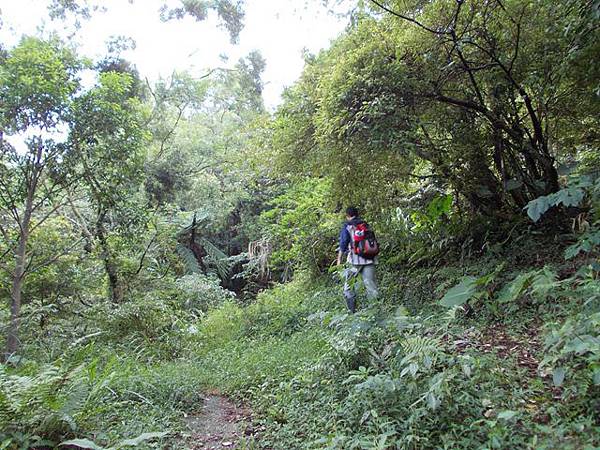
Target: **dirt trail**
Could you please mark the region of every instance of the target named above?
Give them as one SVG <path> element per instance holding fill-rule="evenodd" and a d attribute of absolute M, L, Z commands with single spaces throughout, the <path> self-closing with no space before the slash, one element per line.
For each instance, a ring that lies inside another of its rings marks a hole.
<path fill-rule="evenodd" d="M 191 433 L 189 440 L 189 448 L 206 450 L 215 449 L 234 449 L 239 448 L 241 441 L 245 440 L 245 427 L 243 423 L 250 416 L 246 409 L 239 407 L 223 396 L 216 394 L 206 394 L 204 404 L 202 410 L 199 414 L 187 417 L 186 421 Z"/>
<path fill-rule="evenodd" d="M 538 327 L 533 327 L 519 335 L 511 335 L 503 325 L 496 324 L 489 326 L 482 330 L 467 332 L 461 339 L 454 342 L 455 348 L 460 352 L 469 347 L 475 348 L 484 353 L 490 353 L 494 352 L 499 358 L 504 359 L 515 357 L 517 365 L 527 370 L 528 375 L 533 378 L 538 377 L 538 372 L 539 360 L 535 357 L 542 345 Z"/>

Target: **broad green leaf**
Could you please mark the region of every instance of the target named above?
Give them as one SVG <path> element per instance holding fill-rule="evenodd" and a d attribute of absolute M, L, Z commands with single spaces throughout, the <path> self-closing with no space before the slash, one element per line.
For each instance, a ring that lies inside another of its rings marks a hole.
<path fill-rule="evenodd" d="M 560 386 L 563 384 L 566 372 L 564 367 L 558 367 L 554 369 L 553 374 L 553 382 L 556 387 Z"/>
<path fill-rule="evenodd" d="M 585 195 L 585 190 L 578 188 L 567 188 L 559 191 L 554 194 L 553 202 L 556 206 L 560 203 L 567 207 L 578 206 L 581 202 Z"/>
<path fill-rule="evenodd" d="M 585 196 L 585 192 L 582 188 L 565 188 L 547 196 L 541 196 L 529 202 L 525 208 L 530 218 L 536 223 L 544 213 L 548 211 L 552 207 L 562 204 L 566 207 L 576 206 L 581 203 Z"/>
<path fill-rule="evenodd" d="M 547 267 L 545 267 L 536 273 L 532 279 L 531 288 L 532 293 L 538 297 L 539 299 L 543 299 L 547 297 L 552 295 L 558 287 L 557 276 L 554 272 Z"/>
<path fill-rule="evenodd" d="M 87 439 L 74 439 L 72 440 L 64 441 L 59 444 L 60 447 L 65 446 L 74 446 L 82 449 L 97 450 L 110 450 L 98 445 L 91 441 Z"/>
<path fill-rule="evenodd" d="M 497 265 L 495 269 L 491 272 L 476 279 L 475 284 L 479 288 L 486 287 L 496 279 L 498 275 L 504 270 L 505 264 L 501 263 L 501 264 Z"/>
<path fill-rule="evenodd" d="M 501 303 L 508 303 L 516 301 L 523 293 L 529 286 L 533 277 L 533 272 L 528 273 L 520 274 L 510 282 L 503 287 L 499 293 L 497 300 Z"/>
<path fill-rule="evenodd" d="M 549 201 L 548 197 L 543 196 L 529 202 L 525 208 L 529 217 L 536 223 L 544 213 L 552 206 Z"/>
<path fill-rule="evenodd" d="M 166 436 L 169 432 L 154 432 L 152 433 L 144 433 L 140 435 L 135 438 L 124 440 L 117 444 L 117 448 L 137 446 L 143 442 L 148 440 L 160 438 Z"/>
<path fill-rule="evenodd" d="M 476 284 L 477 278 L 470 276 L 463 277 L 462 281 L 447 291 L 447 292 L 441 300 L 440 304 L 447 307 L 452 307 L 462 305 L 472 298 L 476 293 Z"/>
<path fill-rule="evenodd" d="M 564 347 L 564 351 L 569 352 L 573 352 L 582 355 L 588 352 L 592 351 L 600 346 L 600 339 L 595 337 L 591 335 L 579 335 L 568 342 Z"/>
<path fill-rule="evenodd" d="M 509 420 L 513 418 L 518 415 L 518 412 L 510 410 L 506 410 L 501 412 L 500 412 L 497 417 L 498 419 Z"/>

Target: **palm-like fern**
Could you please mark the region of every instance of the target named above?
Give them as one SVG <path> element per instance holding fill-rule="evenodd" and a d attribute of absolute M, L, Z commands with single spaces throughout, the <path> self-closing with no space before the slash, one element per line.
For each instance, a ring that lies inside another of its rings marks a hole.
<path fill-rule="evenodd" d="M 203 238 L 200 240 L 201 244 L 206 252 L 208 257 L 210 261 L 215 267 L 221 278 L 226 278 L 229 274 L 230 268 L 230 264 L 227 255 L 210 241 L 207 239 Z"/>
<path fill-rule="evenodd" d="M 184 264 L 185 268 L 187 274 L 195 274 L 201 272 L 199 263 L 194 253 L 189 248 L 179 242 L 176 247 L 176 250 L 181 259 Z"/>
<path fill-rule="evenodd" d="M 177 246 L 176 250 L 182 259 L 188 274 L 199 273 L 202 271 L 200 262 L 191 247 L 196 245 L 200 245 L 206 255 L 201 261 L 204 266 L 213 266 L 221 278 L 225 278 L 229 275 L 230 267 L 229 257 L 210 240 L 204 237 L 197 237 L 197 229 L 208 220 L 205 214 L 199 217 L 195 213 L 192 222 L 183 228 L 178 234 L 180 242 Z M 186 246 L 182 241 L 187 242 Z"/>
<path fill-rule="evenodd" d="M 426 336 L 412 336 L 405 339 L 401 342 L 401 347 L 405 355 L 414 355 L 418 357 L 429 356 L 436 354 L 439 350 L 439 341 L 434 338 Z"/>

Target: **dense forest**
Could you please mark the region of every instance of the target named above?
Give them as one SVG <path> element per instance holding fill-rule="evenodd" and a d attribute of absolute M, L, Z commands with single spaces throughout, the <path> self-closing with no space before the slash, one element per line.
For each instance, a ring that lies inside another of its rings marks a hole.
<path fill-rule="evenodd" d="M 0 449 L 236 448 L 241 449 L 600 449 L 600 0 L 334 0 L 306 2 L 307 11 L 329 8 L 347 23 L 344 31 L 319 53 L 305 52 L 303 72 L 273 111 L 265 106 L 263 74 L 268 61 L 256 50 L 230 66 L 183 71 L 152 81 L 124 56 L 134 43 L 123 35 L 108 42 L 104 57 L 94 60 L 80 52 L 79 43 L 50 32 L 24 36 L 15 44 L 0 46 Z M 379 296 L 367 299 L 359 277 L 352 288 L 359 292 L 356 313 L 348 310 L 342 293 L 347 264 L 336 265 L 338 238 L 349 205 L 358 209 L 377 237 Z M 249 0 L 176 0 L 154 13 L 165 21 L 214 19 L 234 43 L 239 41 Z M 101 1 L 51 0 L 46 13 L 49 21 L 81 24 L 102 11 Z"/>

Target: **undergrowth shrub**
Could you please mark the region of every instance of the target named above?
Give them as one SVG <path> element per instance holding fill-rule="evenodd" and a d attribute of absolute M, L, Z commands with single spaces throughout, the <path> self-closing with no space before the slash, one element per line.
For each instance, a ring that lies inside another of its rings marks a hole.
<path fill-rule="evenodd" d="M 0 424 L 2 431 L 2 441 L 18 443 L 18 438 L 33 430 L 49 439 L 55 438 L 77 429 L 77 416 L 92 394 L 90 388 L 84 368 L 80 366 L 69 370 L 65 370 L 55 366 L 48 366 L 40 368 L 29 367 L 21 373 L 9 373 L 5 367 L 0 367 Z"/>
<path fill-rule="evenodd" d="M 216 275 L 206 275 L 199 273 L 185 275 L 175 282 L 181 293 L 181 300 L 183 308 L 196 316 L 200 316 L 210 308 L 214 308 L 227 300 L 231 300 L 235 297 L 234 293 L 225 289 L 220 285 L 220 281 Z"/>
<path fill-rule="evenodd" d="M 225 302 L 220 306 L 212 310 L 198 325 L 200 346 L 205 351 L 220 347 L 229 343 L 243 338 L 247 340 L 273 336 L 283 337 L 294 333 L 302 329 L 311 315 L 323 307 L 329 307 L 335 300 L 335 294 L 332 296 L 331 288 L 322 282 L 314 283 L 309 283 L 308 278 L 300 275 L 294 281 L 274 288 L 259 294 L 255 302 L 245 307 L 232 301 Z M 341 297 L 336 299 L 341 307 Z"/>
<path fill-rule="evenodd" d="M 118 357 L 96 343 L 73 349 L 52 365 L 38 365 L 27 361 L 16 367 L 0 366 L 0 443 L 4 449 L 55 448 L 61 441 L 83 439 L 93 441 L 95 445 L 119 448 L 130 440 L 139 440 L 134 448 L 164 448 L 167 436 L 183 430 L 181 417 L 201 404 L 202 383 L 206 378 L 198 367 L 182 361 L 165 363 L 149 367 L 130 357 Z"/>
<path fill-rule="evenodd" d="M 489 308 L 496 308 L 497 326 L 518 330 L 541 314 L 558 319 L 584 304 L 591 322 L 576 331 L 595 337 L 589 301 L 595 280 L 584 283 L 581 278 L 561 280 L 554 269 L 543 267 L 523 272 L 506 270 L 491 259 L 477 289 L 488 294 L 470 309 L 452 308 L 446 311 L 439 306 L 439 298 L 465 272 L 459 267 L 445 267 L 433 275 L 426 270 L 399 277 L 397 273 L 381 271 L 383 299 L 361 303 L 359 314 L 347 315 L 339 287 L 312 284 L 307 280 L 289 283 L 259 296 L 256 303 L 243 308 L 230 302 L 210 312 L 198 327 L 203 343 L 197 356 L 204 385 L 222 388 L 228 393 L 251 402 L 266 431 L 260 436 L 263 448 L 286 449 L 297 448 L 326 449 L 499 448 L 580 449 L 597 444 L 598 425 L 592 410 L 597 407 L 593 379 L 597 354 L 594 348 L 578 353 L 558 346 L 541 351 L 562 356 L 547 363 L 551 375 L 533 373 L 531 367 L 521 364 L 518 354 L 481 350 L 496 345 L 480 342 L 492 338 L 478 328 L 489 325 Z M 567 390 L 568 379 L 559 403 L 551 372 L 556 362 L 563 365 L 570 360 L 569 367 L 587 376 L 586 389 Z M 411 314 L 400 303 L 410 305 Z M 552 301 L 554 306 L 542 307 Z"/>
<path fill-rule="evenodd" d="M 0 365 L 0 441 L 3 449 L 53 448 L 63 440 L 84 436 L 92 437 L 103 443 L 114 443 L 123 437 L 135 437 L 138 430 L 134 423 L 143 429 L 139 434 L 153 429 L 159 422 L 130 419 L 136 405 L 123 396 L 119 396 L 114 389 L 120 379 L 128 376 L 133 366 L 128 361 L 120 361 L 114 356 L 102 361 L 97 358 L 90 358 L 92 346 L 77 352 L 51 365 L 37 365 L 28 361 L 15 368 Z M 120 423 L 126 426 L 114 427 L 114 423 Z"/>
<path fill-rule="evenodd" d="M 564 322 L 551 322 L 546 325 L 547 331 L 544 344 L 545 356 L 540 365 L 540 369 L 550 376 L 555 387 L 559 389 L 561 397 L 569 402 L 569 408 L 581 411 L 591 411 L 596 423 L 600 423 L 600 286 L 594 272 L 588 272 L 588 276 L 582 279 L 576 279 L 577 284 L 572 290 L 572 297 L 585 299 L 579 313 L 570 315 Z"/>
<path fill-rule="evenodd" d="M 301 269 L 308 271 L 315 276 L 320 275 L 324 269 L 330 265 L 335 243 L 332 237 L 336 236 L 341 224 L 341 215 L 334 213 L 330 198 L 332 186 L 330 182 L 324 178 L 318 179 L 307 179 L 298 184 L 293 184 L 290 189 L 270 202 L 270 208 L 261 214 L 260 223 L 273 246 L 270 258 L 270 265 L 279 272 L 282 280 L 287 281 L 294 270 Z"/>
<path fill-rule="evenodd" d="M 193 317 L 179 307 L 175 300 L 168 298 L 163 298 L 148 294 L 140 298 L 118 305 L 101 304 L 97 306 L 90 312 L 90 316 L 96 318 L 100 340 L 137 358 L 144 358 L 149 361 L 156 361 L 171 360 L 180 356 L 195 338 L 194 330 L 191 326 Z"/>
<path fill-rule="evenodd" d="M 235 342 L 243 337 L 243 332 L 244 310 L 237 304 L 233 302 L 225 302 L 217 308 L 211 311 L 202 321 L 199 325 L 199 344 L 201 349 L 208 350 L 215 348 L 219 348 L 232 342 Z"/>

